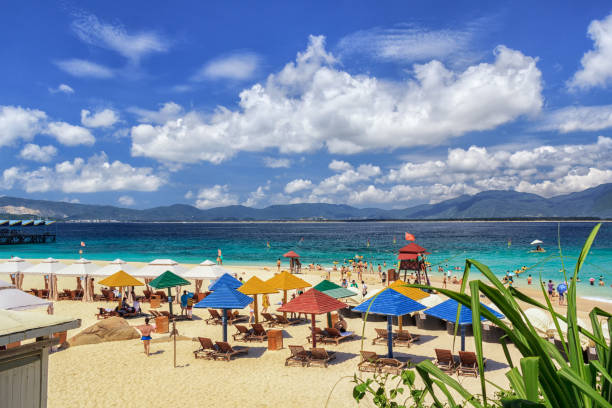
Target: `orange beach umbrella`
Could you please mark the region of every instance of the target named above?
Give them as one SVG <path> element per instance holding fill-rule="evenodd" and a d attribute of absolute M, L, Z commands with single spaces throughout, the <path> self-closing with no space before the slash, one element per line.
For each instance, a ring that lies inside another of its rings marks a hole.
<path fill-rule="evenodd" d="M 259 323 L 258 316 L 258 309 L 257 294 L 267 294 L 276 293 L 278 290 L 274 287 L 263 281 L 257 277 L 253 276 L 246 282 L 242 286 L 238 288 L 238 291 L 246 295 L 253 295 L 254 301 L 255 323 Z"/>
<path fill-rule="evenodd" d="M 283 304 L 287 304 L 287 292 L 288 290 L 304 288 L 313 286 L 311 284 L 305 281 L 286 271 L 283 271 L 279 274 L 277 274 L 265 282 L 266 283 L 274 288 L 279 290 L 283 290 L 284 293 L 283 298 Z M 286 317 L 286 312 L 284 312 L 284 316 Z"/>

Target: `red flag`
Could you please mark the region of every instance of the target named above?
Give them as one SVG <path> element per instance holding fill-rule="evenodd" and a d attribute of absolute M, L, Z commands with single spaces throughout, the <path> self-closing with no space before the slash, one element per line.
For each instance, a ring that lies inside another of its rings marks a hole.
<path fill-rule="evenodd" d="M 83 242 L 85 241 L 81 241 L 80 245 L 81 247 L 85 247 L 87 245 Z"/>
<path fill-rule="evenodd" d="M 414 235 L 411 234 L 407 232 L 405 234 L 405 240 L 408 241 L 415 241 L 415 239 Z"/>

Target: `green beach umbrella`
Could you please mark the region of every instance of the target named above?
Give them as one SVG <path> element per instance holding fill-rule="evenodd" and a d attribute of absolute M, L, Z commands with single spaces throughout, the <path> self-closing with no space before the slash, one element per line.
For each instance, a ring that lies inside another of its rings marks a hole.
<path fill-rule="evenodd" d="M 328 280 L 323 280 L 313 288 L 331 297 L 336 299 L 340 299 L 357 295 L 356 293 Z M 331 327 L 331 315 L 329 312 L 327 315 L 328 322 L 328 326 Z"/>
<path fill-rule="evenodd" d="M 172 320 L 173 326 L 172 335 L 174 339 L 174 367 L 176 367 L 176 328 L 175 321 L 172 308 L 172 301 L 171 288 L 179 286 L 190 285 L 190 282 L 170 271 L 166 271 L 149 283 L 150 286 L 156 289 L 168 289 L 168 301 L 170 317 Z"/>

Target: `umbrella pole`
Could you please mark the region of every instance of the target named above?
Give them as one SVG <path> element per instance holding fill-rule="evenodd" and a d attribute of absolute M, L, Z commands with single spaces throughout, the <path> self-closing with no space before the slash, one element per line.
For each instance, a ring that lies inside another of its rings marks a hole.
<path fill-rule="evenodd" d="M 392 322 L 392 316 L 388 314 L 387 319 L 387 325 L 388 337 L 387 341 L 388 349 L 388 358 L 393 358 L 393 343 Z"/>
<path fill-rule="evenodd" d="M 257 294 L 255 294 L 254 297 L 254 311 L 255 317 L 254 315 L 255 323 L 259 323 L 258 318 L 258 309 Z"/>
<path fill-rule="evenodd" d="M 461 351 L 465 351 L 465 325 L 461 324 L 463 325 L 460 325 L 461 329 Z"/>
<path fill-rule="evenodd" d="M 398 331 L 402 331 L 403 327 L 403 316 L 398 316 Z"/>
<path fill-rule="evenodd" d="M 229 309 L 222 309 L 223 313 L 222 319 L 223 327 L 223 341 L 226 342 L 227 342 L 227 310 Z"/>
<path fill-rule="evenodd" d="M 312 330 L 311 328 L 312 336 L 312 340 L 313 348 L 317 347 L 316 346 L 316 342 L 315 327 L 315 314 L 312 314 L 311 318 L 311 322 Z"/>
<path fill-rule="evenodd" d="M 328 327 L 332 328 L 332 323 L 331 312 L 328 312 L 327 315 L 327 321 Z"/>
<path fill-rule="evenodd" d="M 283 307 L 287 302 L 287 290 L 284 290 L 283 301 Z M 287 312 L 283 312 L 283 315 L 286 319 L 287 315 Z"/>

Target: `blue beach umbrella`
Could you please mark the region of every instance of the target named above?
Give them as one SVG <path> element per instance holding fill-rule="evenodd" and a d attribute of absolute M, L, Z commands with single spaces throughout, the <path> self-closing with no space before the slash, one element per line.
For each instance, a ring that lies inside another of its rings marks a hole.
<path fill-rule="evenodd" d="M 197 308 L 218 308 L 223 310 L 222 316 L 223 326 L 223 341 L 227 341 L 227 311 L 233 309 L 241 309 L 253 302 L 254 299 L 242 293 L 227 285 L 220 283 L 216 287 L 213 293 L 212 293 L 193 306 Z"/>
<path fill-rule="evenodd" d="M 209 291 L 215 291 L 218 286 L 221 285 L 229 286 L 230 288 L 235 289 L 239 288 L 243 283 L 229 274 L 225 273 L 222 275 L 209 286 Z"/>
<path fill-rule="evenodd" d="M 394 290 L 387 288 L 370 298 L 353 309 L 353 311 L 383 315 L 387 315 L 388 347 L 388 357 L 393 359 L 392 321 L 393 316 L 401 316 L 427 308 L 420 303 L 409 298 Z"/>
<path fill-rule="evenodd" d="M 461 350 L 465 352 L 465 326 L 471 324 L 472 324 L 472 312 L 470 308 L 462 304 L 459 320 L 457 320 L 457 316 L 458 302 L 453 299 L 449 299 L 425 311 L 425 314 L 459 325 L 461 330 Z M 485 308 L 499 318 L 505 318 L 502 314 L 481 303 L 481 307 Z M 484 318 L 481 314 L 480 321 L 484 320 Z"/>

